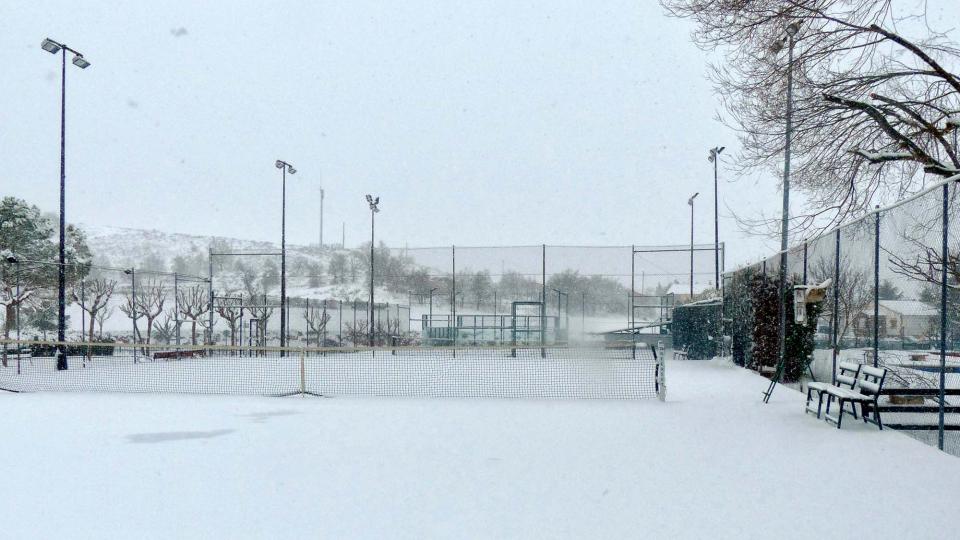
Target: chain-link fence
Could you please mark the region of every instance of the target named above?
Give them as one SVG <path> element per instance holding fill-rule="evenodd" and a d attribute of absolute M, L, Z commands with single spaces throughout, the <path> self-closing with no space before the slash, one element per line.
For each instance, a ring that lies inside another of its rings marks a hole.
<path fill-rule="evenodd" d="M 960 222 L 960 203 L 957 199 L 957 182 L 943 183 L 887 209 L 878 210 L 861 219 L 792 248 L 787 252 L 786 329 L 779 324 L 780 254 L 725 275 L 724 315 L 730 337 L 733 362 L 772 376 L 780 358 L 780 333 L 787 333 L 782 381 L 801 384 L 809 380 L 835 382 L 839 362 L 848 361 L 882 367 L 888 370 L 879 409 L 885 426 L 903 431 L 955 455 L 960 455 Z M 822 284 L 830 280 L 823 301 L 806 305 L 807 321 L 795 320 L 794 287 Z"/>
<path fill-rule="evenodd" d="M 445 346 L 520 345 L 561 345 L 599 341 L 669 341 L 668 328 L 674 304 L 715 288 L 714 274 L 722 271 L 723 248 L 710 245 L 676 246 L 574 246 L 414 247 L 392 248 L 382 244 L 371 250 L 369 244 L 355 249 L 287 249 L 286 275 L 282 273 L 281 254 L 266 247 L 261 251 L 229 251 L 228 246 L 212 247 L 205 254 L 194 246 L 188 257 L 176 256 L 169 262 L 149 250 L 139 265 L 131 258 L 122 258 L 125 269 L 87 263 L 67 264 L 65 341 L 155 344 L 176 349 L 190 345 L 279 346 L 282 331 L 289 346 L 334 347 L 401 345 Z M 0 268 L 3 290 L 10 290 L 9 314 L 4 315 L 5 337 L 41 340 L 57 338 L 57 263 L 12 256 Z M 286 280 L 287 299 L 277 295 Z M 285 310 L 286 329 L 281 329 L 281 310 Z"/>

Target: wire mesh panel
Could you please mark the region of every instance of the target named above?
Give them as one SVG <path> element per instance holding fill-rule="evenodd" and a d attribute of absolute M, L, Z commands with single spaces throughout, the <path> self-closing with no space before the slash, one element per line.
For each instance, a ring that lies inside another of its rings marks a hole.
<path fill-rule="evenodd" d="M 453 267 L 453 249 L 450 245 L 443 247 L 407 248 L 393 248 L 390 254 L 401 263 L 394 266 L 391 276 L 392 285 L 388 288 L 399 302 L 409 306 L 405 325 L 416 342 L 435 345 L 448 345 L 453 343 L 453 305 L 452 300 L 454 292 Z"/>
<path fill-rule="evenodd" d="M 639 282 L 636 289 L 632 287 L 631 246 L 592 247 L 580 246 L 546 246 L 545 254 L 547 299 L 546 304 L 546 314 L 558 317 L 560 342 L 568 341 L 583 342 L 598 339 L 600 333 L 626 328 L 630 322 L 629 313 L 631 291 L 639 292 Z"/>
<path fill-rule="evenodd" d="M 722 245 L 717 258 L 715 245 L 697 244 L 689 245 L 651 246 L 638 245 L 634 247 L 635 252 L 634 271 L 636 284 L 640 292 L 671 292 L 681 295 L 689 295 L 691 287 L 691 272 L 694 295 L 717 289 L 715 275 L 718 271 L 716 262 L 723 262 Z"/>
<path fill-rule="evenodd" d="M 943 192 L 933 191 L 881 214 L 881 281 L 878 300 L 879 318 L 879 364 L 888 370 L 887 388 L 927 392 L 926 396 L 893 395 L 889 399 L 892 404 L 902 407 L 899 411 L 884 415 L 884 422 L 936 446 L 939 438 L 939 396 L 941 364 L 940 344 L 941 332 L 941 291 L 943 264 Z M 958 415 L 947 415 L 947 423 L 960 424 Z M 947 360 L 946 369 L 960 368 L 960 363 Z M 954 431 L 946 436 L 947 442 L 954 441 Z M 951 377 L 944 376 L 944 383 L 949 386 Z M 948 300 L 947 329 L 950 324 Z"/>
<path fill-rule="evenodd" d="M 813 311 L 816 315 L 816 330 L 814 334 L 813 352 L 809 372 L 815 381 L 833 382 L 837 367 L 833 352 L 834 336 L 839 295 L 835 295 L 837 279 L 836 254 L 838 248 L 836 232 L 809 241 L 806 245 L 806 271 L 808 284 L 822 284 L 830 280 L 832 286 L 827 288 L 826 296 Z"/>
<path fill-rule="evenodd" d="M 543 301 L 544 291 L 550 296 L 544 287 L 544 246 L 486 247 L 458 247 L 455 253 L 457 299 L 453 324 L 457 344 L 479 345 L 509 343 L 510 336 L 523 329 L 523 341 L 533 341 L 551 344 L 557 342 L 557 316 L 536 303 Z"/>
<path fill-rule="evenodd" d="M 946 322 L 944 329 L 945 342 L 941 362 L 943 374 L 943 414 L 942 449 L 956 456 L 960 456 L 960 184 L 955 182 L 948 185 L 946 193 L 947 220 L 945 261 L 946 267 L 946 295 L 943 302 L 946 306 L 946 310 L 941 312 Z"/>
<path fill-rule="evenodd" d="M 866 219 L 848 225 L 840 229 L 840 270 L 838 278 L 839 304 L 837 323 L 838 341 L 839 349 L 837 361 L 868 362 L 873 365 L 873 346 L 874 324 L 873 309 L 875 270 L 875 220 L 872 214 Z"/>

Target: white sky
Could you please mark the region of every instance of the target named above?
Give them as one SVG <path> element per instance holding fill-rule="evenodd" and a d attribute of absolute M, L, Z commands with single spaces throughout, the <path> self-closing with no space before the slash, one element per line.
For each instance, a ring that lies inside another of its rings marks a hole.
<path fill-rule="evenodd" d="M 348 247 L 369 236 L 369 215 L 363 194 L 379 194 L 378 237 L 392 245 L 679 244 L 689 242 L 689 196 L 698 190 L 696 241 L 712 242 L 712 168 L 706 157 L 709 147 L 722 144 L 735 151 L 735 135 L 713 119 L 719 106 L 705 77 L 707 55 L 690 44 L 688 23 L 666 17 L 654 0 L 619 0 L 600 3 L 553 0 L 534 2 L 270 2 L 9 2 L 0 7 L 0 40 L 4 76 L 0 81 L 0 194 L 19 196 L 48 210 L 56 210 L 59 160 L 59 61 L 38 47 L 47 35 L 81 50 L 93 64 L 86 72 L 67 65 L 67 143 L 68 221 L 279 241 L 280 185 L 277 157 L 295 164 L 300 173 L 288 179 L 288 240 L 295 243 L 317 243 L 320 179 L 326 190 L 325 242 L 339 242 L 341 222 L 345 222 Z M 726 206 L 739 213 L 779 211 L 777 177 L 721 184 L 721 239 L 728 242 L 727 268 L 773 250 L 776 242 L 742 238 Z"/>

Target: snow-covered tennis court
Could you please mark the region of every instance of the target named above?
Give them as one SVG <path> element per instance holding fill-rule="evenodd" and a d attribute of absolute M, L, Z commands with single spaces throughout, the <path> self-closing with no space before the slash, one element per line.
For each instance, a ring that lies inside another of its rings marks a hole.
<path fill-rule="evenodd" d="M 256 398 L 250 397 L 61 393 L 0 394 L 5 458 L 0 493 L 4 501 L 2 536 L 14 538 L 359 538 L 852 538 L 947 538 L 955 532 L 960 460 L 903 435 L 850 422 L 840 431 L 804 413 L 800 393 L 780 386 L 769 405 L 760 403 L 767 380 L 737 367 L 714 362 L 668 362 L 668 402 L 652 399 L 635 401 L 462 399 Z"/>

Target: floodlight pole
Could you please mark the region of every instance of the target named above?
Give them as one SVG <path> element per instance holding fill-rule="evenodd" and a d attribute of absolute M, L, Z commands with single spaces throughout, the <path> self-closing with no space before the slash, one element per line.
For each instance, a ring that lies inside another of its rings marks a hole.
<path fill-rule="evenodd" d="M 369 343 L 370 347 L 375 347 L 374 322 L 374 314 L 375 310 L 374 305 L 375 298 L 374 283 L 374 270 L 375 252 L 374 248 L 375 228 L 375 213 L 371 208 L 371 246 L 370 257 L 371 261 L 370 278 L 370 330 Z"/>
<path fill-rule="evenodd" d="M 778 306 L 779 324 L 778 335 L 779 347 L 778 364 L 781 368 L 777 372 L 768 390 L 764 395 L 764 403 L 768 403 L 778 379 L 786 360 L 786 325 L 787 321 L 786 304 L 786 282 L 788 258 L 787 252 L 788 241 L 789 200 L 791 153 L 793 101 L 793 77 L 795 36 L 799 30 L 799 22 L 794 22 L 787 26 L 785 30 L 788 53 L 785 135 L 781 237 L 781 247 L 778 290 L 779 298 Z M 772 49 L 775 53 L 783 48 L 783 38 L 773 44 Z"/>
<path fill-rule="evenodd" d="M 280 325 L 280 356 L 284 357 L 286 352 L 282 349 L 286 346 L 286 329 L 287 321 L 286 304 L 287 300 L 286 295 L 286 270 L 285 247 L 285 186 L 287 171 L 291 174 L 295 174 L 296 170 L 292 165 L 287 162 L 277 159 L 274 165 L 282 171 L 282 198 L 281 237 L 281 271 L 280 314 L 281 318 Z"/>
<path fill-rule="evenodd" d="M 59 213 L 59 242 L 58 257 L 59 261 L 58 274 L 58 337 L 56 370 L 68 370 L 66 348 L 64 344 L 66 320 L 65 309 L 66 305 L 65 246 L 65 106 L 66 55 L 67 50 L 75 54 L 73 64 L 84 70 L 89 64 L 78 51 L 74 50 L 63 44 L 46 38 L 42 44 L 42 48 L 53 54 L 61 52 L 61 119 L 60 142 L 60 184 Z"/>
<path fill-rule="evenodd" d="M 781 236 L 781 247 L 779 277 L 779 337 L 779 363 L 784 364 L 786 360 L 786 325 L 787 321 L 786 298 L 787 290 L 786 285 L 787 265 L 789 206 L 792 129 L 793 95 L 794 37 L 796 30 L 792 32 L 787 30 L 788 47 L 787 98 L 784 161 Z M 765 395 L 765 402 L 769 402 L 770 394 Z M 795 28 L 792 24 L 790 28 Z"/>
<path fill-rule="evenodd" d="M 719 261 L 719 236 L 718 213 L 718 168 L 719 154 L 723 151 L 725 147 L 715 147 L 710 150 L 710 155 L 708 159 L 713 163 L 714 173 L 714 200 L 715 242 L 715 289 L 720 290 Z"/>
<path fill-rule="evenodd" d="M 368 202 L 371 213 L 371 233 L 370 256 L 370 303 L 369 344 L 371 348 L 375 346 L 374 311 L 374 303 L 375 299 L 374 292 L 374 282 L 375 254 L 374 250 L 375 244 L 375 213 L 379 212 L 378 204 L 379 202 L 379 197 L 374 198 L 369 194 L 365 196 Z"/>
<path fill-rule="evenodd" d="M 690 207 L 690 290 L 690 300 L 692 301 L 694 294 L 694 201 L 700 192 L 697 192 L 688 199 L 688 204 Z"/>

